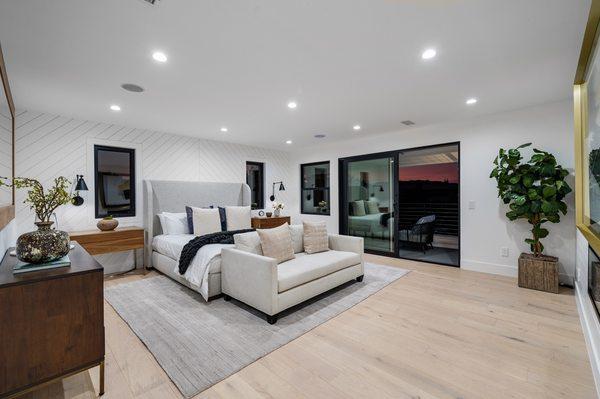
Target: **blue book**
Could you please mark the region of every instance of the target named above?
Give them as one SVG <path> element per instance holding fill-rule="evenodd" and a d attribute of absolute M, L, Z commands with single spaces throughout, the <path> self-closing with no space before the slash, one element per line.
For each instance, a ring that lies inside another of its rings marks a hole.
<path fill-rule="evenodd" d="M 70 266 L 71 264 L 70 260 L 68 255 L 61 258 L 50 262 L 38 264 L 33 264 L 20 261 L 15 265 L 13 269 L 13 273 L 16 274 L 36 271 L 64 267 Z"/>

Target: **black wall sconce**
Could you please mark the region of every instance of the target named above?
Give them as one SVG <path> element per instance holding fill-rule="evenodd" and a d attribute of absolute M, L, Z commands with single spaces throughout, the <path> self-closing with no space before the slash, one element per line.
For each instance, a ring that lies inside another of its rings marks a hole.
<path fill-rule="evenodd" d="M 374 189 L 377 187 L 379 187 L 379 192 L 384 192 L 384 189 L 382 185 L 374 185 L 373 188 Z M 371 197 L 374 197 L 375 196 L 375 192 L 374 190 L 371 194 Z"/>
<path fill-rule="evenodd" d="M 88 188 L 83 177 L 83 175 L 76 175 L 76 177 L 75 195 L 72 199 L 72 204 L 75 206 L 79 206 L 83 204 L 84 203 L 84 199 L 80 196 L 79 192 L 82 191 L 88 191 Z"/>
<path fill-rule="evenodd" d="M 270 201 L 274 201 L 275 199 L 275 186 L 276 184 L 280 184 L 279 186 L 279 190 L 277 191 L 285 191 L 285 187 L 282 181 L 277 181 L 279 182 L 273 182 L 272 187 L 272 194 L 270 197 Z"/>

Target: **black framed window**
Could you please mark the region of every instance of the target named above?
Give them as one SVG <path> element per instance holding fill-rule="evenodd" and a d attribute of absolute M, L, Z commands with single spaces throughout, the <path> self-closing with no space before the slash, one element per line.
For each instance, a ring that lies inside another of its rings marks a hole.
<path fill-rule="evenodd" d="M 330 161 L 301 164 L 301 213 L 304 214 L 330 215 Z"/>
<path fill-rule="evenodd" d="M 249 186 L 251 191 L 251 209 L 264 209 L 264 163 L 246 161 L 246 182 Z"/>
<path fill-rule="evenodd" d="M 124 217 L 131 217 L 136 215 L 136 204 L 135 149 L 114 147 L 108 146 L 94 145 L 94 170 L 95 192 L 95 218 L 102 218 L 107 216 Z"/>

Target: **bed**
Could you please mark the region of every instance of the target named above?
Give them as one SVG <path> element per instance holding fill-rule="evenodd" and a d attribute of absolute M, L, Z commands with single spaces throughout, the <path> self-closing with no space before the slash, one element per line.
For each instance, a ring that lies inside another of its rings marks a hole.
<path fill-rule="evenodd" d="M 389 218 L 387 221 L 387 225 L 381 223 L 384 213 L 375 213 L 373 214 L 368 214 L 360 216 L 349 216 L 349 222 L 348 226 L 350 235 L 359 235 L 385 238 L 390 237 L 390 233 L 393 227 L 393 218 Z"/>
<path fill-rule="evenodd" d="M 162 212 L 180 213 L 185 211 L 185 206 L 203 207 L 214 206 L 250 206 L 250 187 L 244 183 L 187 182 L 182 181 L 144 180 L 144 215 L 146 236 L 145 261 L 145 266 L 154 268 L 167 276 L 191 289 L 200 293 L 206 299 L 221 294 L 220 250 L 228 245 L 218 244 L 207 245 L 203 249 L 202 256 L 206 259 L 200 259 L 200 251 L 183 277 L 177 272 L 178 260 L 184 245 L 196 236 L 192 234 L 185 234 L 169 235 L 163 234 L 161 225 L 157 215 Z M 201 264 L 206 267 L 206 273 L 199 269 Z"/>

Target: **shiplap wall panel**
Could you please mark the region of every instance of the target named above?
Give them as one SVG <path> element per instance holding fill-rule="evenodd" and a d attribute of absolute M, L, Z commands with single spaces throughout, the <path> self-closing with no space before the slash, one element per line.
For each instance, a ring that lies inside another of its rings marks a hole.
<path fill-rule="evenodd" d="M 9 177 L 12 169 L 12 120 L 8 106 L 2 104 L 0 107 L 0 177 Z M 0 205 L 10 204 L 12 201 L 12 190 L 5 186 L 0 186 Z M 0 95 L 4 95 L 1 92 Z M 0 255 L 4 252 L 0 252 Z"/>
<path fill-rule="evenodd" d="M 61 175 L 73 180 L 76 174 L 85 174 L 88 169 L 88 140 L 107 140 L 116 145 L 141 145 L 141 151 L 141 173 L 138 178 L 200 181 L 245 182 L 245 161 L 264 161 L 266 178 L 265 199 L 268 207 L 273 181 L 291 182 L 292 172 L 288 152 L 170 134 L 103 123 L 73 119 L 61 116 L 28 111 L 19 111 L 16 123 L 16 175 L 38 179 L 46 187 L 50 186 L 55 178 Z M 90 220 L 88 207 L 93 207 L 93 193 L 84 193 L 85 204 L 79 207 L 64 205 L 57 210 L 58 228 L 69 231 L 95 228 L 95 220 Z M 18 234 L 32 230 L 35 215 L 24 202 L 25 190 L 18 190 L 16 197 L 16 227 Z M 107 273 L 130 269 L 133 262 L 132 253 L 120 253 L 95 256 L 104 266 Z M 277 200 L 284 202 L 292 210 L 291 200 L 295 198 L 293 187 L 288 187 L 287 191 L 277 193 Z M 91 175 L 85 179 L 94 179 Z"/>

